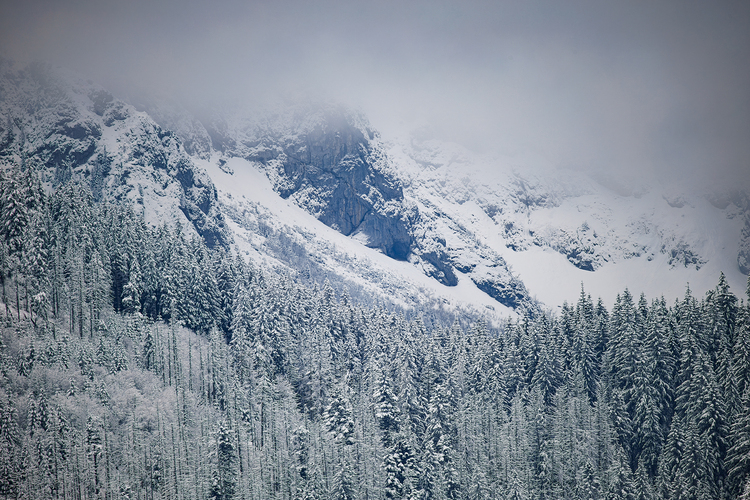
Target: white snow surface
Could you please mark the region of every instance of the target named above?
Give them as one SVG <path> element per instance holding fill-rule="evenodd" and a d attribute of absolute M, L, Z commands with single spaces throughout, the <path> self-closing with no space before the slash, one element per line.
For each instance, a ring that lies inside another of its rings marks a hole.
<path fill-rule="evenodd" d="M 617 294 L 628 288 L 633 294 L 645 293 L 648 298 L 665 297 L 669 302 L 682 297 L 688 284 L 696 296 L 714 287 L 723 271 L 734 293 L 743 297 L 747 280 L 736 265 L 741 232 L 747 216 L 742 206 L 718 186 L 693 189 L 678 180 L 666 186 L 649 179 L 597 175 L 557 168 L 541 157 L 496 157 L 476 154 L 456 144 L 416 138 L 412 135 L 377 143 L 385 155 L 380 166 L 399 179 L 404 186 L 404 205 L 418 208 L 421 219 L 413 229 L 422 251 L 445 250 L 454 266 L 471 269 L 470 275 L 457 271 L 458 285 L 450 288 L 425 275 L 424 260 L 396 261 L 369 247 L 363 233 L 344 236 L 272 190 L 274 169 L 214 152 L 189 158 L 198 167 L 197 178 L 210 177 L 218 191 L 220 205 L 235 239 L 235 248 L 260 265 L 289 266 L 269 253 L 257 224 L 269 225 L 303 247 L 317 264 L 374 294 L 408 307 L 431 302 L 447 309 L 459 308 L 480 313 L 493 322 L 515 313 L 479 290 L 472 280 L 499 273 L 501 258 L 534 298 L 550 308 L 577 301 L 581 288 L 610 308 Z M 158 139 L 157 126 L 149 115 L 117 100 L 114 119 L 95 115 L 91 96 L 102 88 L 64 72 L 60 76 L 67 84 L 66 98 L 81 122 L 101 124 L 93 161 L 104 151 L 112 158 L 112 171 L 105 189 L 109 198 L 128 199 L 142 209 L 148 222 L 154 225 L 179 219 L 190 234 L 195 231 L 179 208 L 181 192 L 177 181 L 138 156 L 156 146 L 178 159 L 187 154 L 177 140 Z M 48 122 L 29 123 L 28 148 L 45 139 Z M 244 132 L 254 128 L 245 122 L 229 122 L 227 133 L 243 145 Z M 288 123 L 300 117 L 281 114 L 270 125 L 280 133 L 296 133 Z M 5 106 L 17 106 L 14 100 L 6 99 Z M 313 113 L 307 120 L 321 119 Z"/>
<path fill-rule="evenodd" d="M 427 276 L 411 263 L 394 260 L 374 249 L 367 247 L 358 235 L 347 237 L 320 222 L 313 216 L 291 202 L 280 197 L 274 190 L 262 166 L 237 157 L 226 159 L 226 163 L 220 166 L 221 155 L 215 154 L 208 160 L 194 159 L 196 165 L 206 170 L 216 187 L 227 221 L 235 236 L 235 250 L 251 259 L 256 265 L 283 266 L 287 265 L 271 257 L 263 249 L 264 236 L 245 227 L 247 222 L 261 222 L 282 231 L 318 259 L 318 263 L 373 294 L 408 308 L 433 300 L 446 310 L 462 310 L 480 314 L 494 324 L 509 316 L 515 316 L 515 311 L 500 304 L 476 287 L 468 277 L 462 276 L 457 286 L 448 287 Z M 241 219 L 235 214 L 243 214 Z"/>
<path fill-rule="evenodd" d="M 477 155 L 455 144 L 433 141 L 419 141 L 411 139 L 390 142 L 388 153 L 405 184 L 405 197 L 428 211 L 439 212 L 478 241 L 501 255 L 532 295 L 548 307 L 557 308 L 565 301 L 573 304 L 578 298 L 582 287 L 594 298 L 601 297 L 610 308 L 617 295 L 627 288 L 634 294 L 645 293 L 648 299 L 663 296 L 669 301 L 683 297 L 688 286 L 699 295 L 716 286 L 721 272 L 725 274 L 734 293 L 743 297 L 747 278 L 739 272 L 737 263 L 740 235 L 744 221 L 741 208 L 730 202 L 724 209 L 713 205 L 708 200 L 725 193 L 706 190 L 697 192 L 673 185 L 656 185 L 647 179 L 640 185 L 611 177 L 597 180 L 583 172 L 557 168 L 537 158 L 498 158 Z M 585 270 L 575 266 L 566 256 L 574 249 L 584 250 L 593 270 Z M 471 255 L 472 248 L 463 250 Z"/>
<path fill-rule="evenodd" d="M 736 295 L 743 295 L 747 278 L 738 271 L 736 259 L 743 216 L 733 203 L 722 209 L 711 204 L 706 193 L 677 192 L 667 187 L 658 188 L 639 186 L 629 190 L 609 183 L 607 187 L 581 172 L 563 171 L 537 164 L 529 168 L 500 160 L 475 156 L 456 145 L 440 143 L 421 144 L 421 150 L 402 144 L 389 144 L 390 165 L 404 183 L 405 202 L 417 204 L 433 235 L 439 235 L 461 262 L 476 265 L 473 275 L 481 274 L 484 265 L 481 248 L 489 248 L 504 259 L 534 297 L 547 307 L 558 308 L 566 301 L 574 304 L 582 288 L 595 299 L 601 297 L 608 308 L 626 288 L 635 294 L 644 293 L 648 299 L 664 296 L 670 302 L 683 297 L 688 286 L 699 295 L 714 287 L 723 271 Z M 447 308 L 460 307 L 487 315 L 491 322 L 514 313 L 478 289 L 467 275 L 457 272 L 459 285 L 448 287 L 425 275 L 417 262 L 398 262 L 367 246 L 361 235 L 343 236 L 274 191 L 262 165 L 231 157 L 220 167 L 221 156 L 215 153 L 210 160 L 195 160 L 196 164 L 205 169 L 217 187 L 221 204 L 285 232 L 319 258 L 322 265 L 377 295 L 385 296 L 407 307 L 436 297 Z M 238 251 L 265 265 L 284 265 L 263 251 L 263 237 L 227 216 Z M 593 271 L 581 269 L 570 262 L 565 252 L 577 244 L 591 248 Z M 680 250 L 688 252 L 688 264 Z"/>

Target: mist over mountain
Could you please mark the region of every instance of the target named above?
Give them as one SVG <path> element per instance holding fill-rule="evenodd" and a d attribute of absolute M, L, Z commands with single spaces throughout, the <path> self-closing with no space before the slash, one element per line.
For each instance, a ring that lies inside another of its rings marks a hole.
<path fill-rule="evenodd" d="M 411 2 L 354 2 L 344 7 L 327 1 L 312 6 L 298 0 L 251 3 L 225 0 L 212 7 L 163 1 L 157 7 L 143 1 L 104 5 L 86 0 L 68 4 L 39 0 L 2 6 L 0 49 L 4 57 L 22 61 L 43 60 L 71 68 L 104 85 L 109 91 L 134 103 L 144 96 L 167 95 L 192 109 L 262 105 L 285 96 L 316 96 L 364 109 L 373 125 L 387 139 L 417 125 L 426 125 L 437 139 L 452 141 L 486 152 L 540 155 L 556 166 L 637 175 L 654 175 L 663 181 L 678 178 L 691 184 L 747 182 L 750 123 L 748 52 L 750 11 L 744 2 L 724 0 L 715 5 L 669 1 L 652 4 L 641 2 L 618 5 L 576 0 L 564 6 L 545 0 L 525 2 Z"/>
<path fill-rule="evenodd" d="M 88 183 L 96 200 L 136 202 L 152 225 L 183 219 L 210 245 L 228 247 L 243 230 L 228 228 L 227 221 L 247 225 L 241 200 L 269 212 L 282 232 L 295 233 L 300 221 L 273 212 L 275 206 L 288 201 L 346 238 L 336 244 L 354 248 L 363 245 L 418 270 L 435 281 L 433 292 L 469 305 L 480 294 L 510 309 L 538 307 L 535 297 L 550 306 L 574 298 L 581 283 L 594 293 L 611 299 L 622 288 L 640 286 L 646 276 L 648 293 L 678 298 L 687 283 L 708 288 L 721 271 L 735 287 L 741 287 L 747 270 L 748 240 L 748 194 L 740 189 L 694 188 L 677 183 L 673 185 L 553 167 L 537 157 L 480 155 L 458 145 L 411 134 L 386 142 L 364 116 L 339 104 L 289 101 L 255 111 L 245 108 L 196 116 L 174 101 L 139 101 L 139 110 L 74 74 L 39 64 L 21 68 L 5 62 L 3 75 L 4 149 L 5 163 L 32 161 L 49 189 L 74 179 Z M 244 175 L 255 171 L 263 175 L 279 200 L 257 201 Z M 311 230 L 298 243 L 312 249 Z M 342 275 L 341 262 L 327 264 L 333 273 Z M 386 273 L 401 274 L 385 262 Z"/>

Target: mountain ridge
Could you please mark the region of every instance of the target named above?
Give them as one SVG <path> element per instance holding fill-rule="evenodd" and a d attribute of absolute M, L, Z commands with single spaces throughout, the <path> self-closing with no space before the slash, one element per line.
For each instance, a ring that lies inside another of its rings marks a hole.
<path fill-rule="evenodd" d="M 480 156 L 458 145 L 421 138 L 383 139 L 362 114 L 336 104 L 296 104 L 255 114 L 242 111 L 200 119 L 174 102 L 154 101 L 134 107 L 80 77 L 36 64 L 19 70 L 4 62 L 1 92 L 0 154 L 6 162 L 36 161 L 45 182 L 52 186 L 74 178 L 89 184 L 95 199 L 135 202 L 152 225 L 174 219 L 179 212 L 209 245 L 229 247 L 242 220 L 228 221 L 240 212 L 228 205 L 242 195 L 235 185 L 218 191 L 211 176 L 238 176 L 237 168 L 256 168 L 267 177 L 274 192 L 354 242 L 412 266 L 447 290 L 438 293 L 460 295 L 458 284 L 464 280 L 509 310 L 533 310 L 540 304 L 574 300 L 571 283 L 593 282 L 595 294 L 623 288 L 628 283 L 625 274 L 647 270 L 672 289 L 689 281 L 710 284 L 724 270 L 733 286 L 741 285 L 741 274 L 750 272 L 750 209 L 746 192 L 694 194 L 667 188 L 624 187 L 615 179 L 592 176 L 582 172 L 550 168 L 535 161 Z M 341 262 L 327 262 L 330 272 L 344 272 Z M 290 230 L 296 224 L 291 220 L 280 224 Z M 301 244 L 312 244 L 310 237 L 302 236 Z M 389 263 L 379 263 L 387 274 Z"/>
<path fill-rule="evenodd" d="M 0 155 L 5 163 L 17 162 L 23 167 L 31 161 L 49 187 L 64 183 L 74 178 L 89 184 L 95 198 L 110 201 L 128 200 L 140 206 L 149 205 L 148 219 L 155 224 L 174 219 L 175 210 L 182 212 L 189 223 L 211 246 L 227 246 L 231 240 L 224 227 L 223 217 L 215 207 L 216 194 L 210 179 L 197 170 L 174 133 L 159 126 L 144 113 L 136 111 L 134 107 L 114 97 L 104 89 L 75 75 L 39 64 L 17 70 L 4 63 L 0 83 L 0 113 L 4 118 L 0 124 Z"/>

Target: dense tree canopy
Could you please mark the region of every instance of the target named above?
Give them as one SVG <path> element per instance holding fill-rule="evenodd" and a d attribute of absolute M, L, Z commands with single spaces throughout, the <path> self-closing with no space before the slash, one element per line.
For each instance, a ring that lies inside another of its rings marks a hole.
<path fill-rule="evenodd" d="M 442 498 L 575 499 L 626 498 L 737 498 L 750 492 L 750 306 L 731 292 L 724 277 L 702 299 L 689 290 L 674 306 L 623 290 L 610 311 L 582 291 L 576 305 L 564 305 L 559 316 L 539 312 L 491 329 L 479 320 L 469 329 L 458 323 L 426 327 L 419 317 L 356 302 L 327 283 L 312 288 L 277 270 L 258 268 L 222 249 L 209 249 L 199 238 L 188 238 L 180 225 L 151 227 L 129 206 L 96 203 L 86 187 L 71 183 L 45 195 L 32 169 L 3 171 L 0 181 L 0 276 L 2 280 L 0 378 L 0 498 L 284 498 Z"/>

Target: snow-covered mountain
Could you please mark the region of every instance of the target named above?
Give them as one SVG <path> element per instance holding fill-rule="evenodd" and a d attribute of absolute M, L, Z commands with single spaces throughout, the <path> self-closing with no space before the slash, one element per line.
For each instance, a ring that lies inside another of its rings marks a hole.
<path fill-rule="evenodd" d="M 147 220 L 155 224 L 182 219 L 210 245 L 230 246 L 265 265 L 283 266 L 314 279 L 326 279 L 403 306 L 429 303 L 436 307 L 461 308 L 496 317 L 515 311 L 576 300 L 582 282 L 588 292 L 609 302 L 626 287 L 653 296 L 679 297 L 688 281 L 695 291 L 713 288 L 722 270 L 735 290 L 742 290 L 750 267 L 750 198 L 743 190 L 691 190 L 645 182 L 628 184 L 615 177 L 598 177 L 579 171 L 557 169 L 539 160 L 480 156 L 454 144 L 413 137 L 383 139 L 364 116 L 337 105 L 292 105 L 262 112 L 233 111 L 206 119 L 168 102 L 154 102 L 137 109 L 92 83 L 65 72 L 38 65 L 19 69 L 6 62 L 0 70 L 0 161 L 34 165 L 49 187 L 75 178 L 88 184 L 97 200 L 127 200 L 141 207 Z"/>
<path fill-rule="evenodd" d="M 436 234 L 450 234 L 449 252 L 459 262 L 474 259 L 478 248 L 490 248 L 502 257 L 536 297 L 546 304 L 559 306 L 564 300 L 573 301 L 583 282 L 587 291 L 611 303 L 624 288 L 644 292 L 651 297 L 663 295 L 673 300 L 683 293 L 688 282 L 695 290 L 708 290 L 723 271 L 734 288 L 743 291 L 749 270 L 747 257 L 750 246 L 750 200 L 746 191 L 718 187 L 697 189 L 676 181 L 666 185 L 651 179 L 631 179 L 557 168 L 537 158 L 501 158 L 477 155 L 457 145 L 412 138 L 392 144 L 387 154 L 399 166 L 405 186 L 405 196 L 416 203 L 425 225 Z"/>
<path fill-rule="evenodd" d="M 144 213 L 150 224 L 173 223 L 176 215 L 183 214 L 192 228 L 205 239 L 209 246 L 228 244 L 232 236 L 225 230 L 223 218 L 216 202 L 217 194 L 205 171 L 196 168 L 192 159 L 185 151 L 181 141 L 174 133 L 159 126 L 146 114 L 115 98 L 104 89 L 67 72 L 35 64 L 18 70 L 5 61 L 0 68 L 0 161 L 37 168 L 45 185 L 54 186 L 75 179 L 88 183 L 95 199 L 109 201 L 129 201 L 145 208 Z"/>

